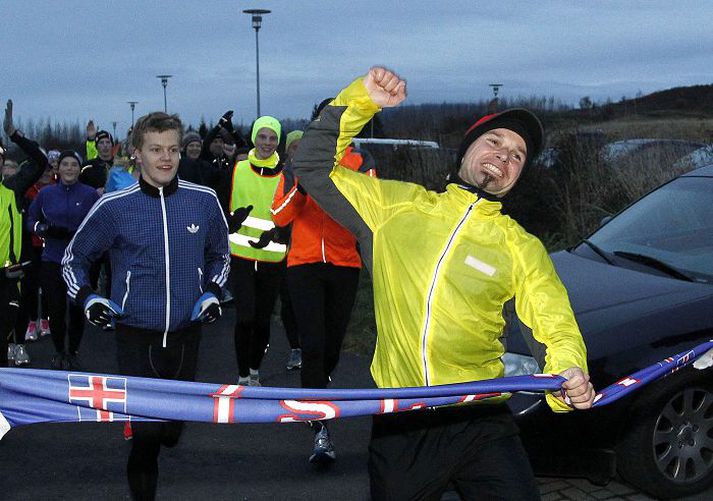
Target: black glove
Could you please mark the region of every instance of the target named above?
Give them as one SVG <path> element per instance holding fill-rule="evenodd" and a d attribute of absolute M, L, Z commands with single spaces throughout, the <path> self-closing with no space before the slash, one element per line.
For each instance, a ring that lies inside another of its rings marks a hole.
<path fill-rule="evenodd" d="M 257 242 L 251 241 L 248 242 L 251 247 L 261 249 L 267 246 L 270 241 L 283 244 L 287 244 L 289 240 L 289 231 L 287 227 L 277 227 L 264 231 Z"/>
<path fill-rule="evenodd" d="M 248 216 L 253 208 L 252 204 L 247 206 L 239 208 L 233 212 L 229 214 L 228 218 L 228 229 L 230 234 L 237 232 L 241 228 L 242 224 Z"/>
<path fill-rule="evenodd" d="M 70 240 L 73 236 L 74 232 L 64 227 L 52 225 L 49 225 L 45 223 L 38 223 L 35 225 L 34 232 L 39 236 L 45 238 L 45 237 L 50 238 Z"/>
<path fill-rule="evenodd" d="M 13 264 L 0 268 L 0 278 L 4 277 L 10 280 L 21 280 L 24 276 L 24 269 L 30 266 L 31 262 L 27 261 L 25 262 Z"/>
<path fill-rule="evenodd" d="M 197 301 L 192 312 L 191 321 L 198 321 L 206 323 L 211 323 L 218 319 L 222 315 L 222 311 L 219 300 L 212 292 L 205 292 Z"/>
<path fill-rule="evenodd" d="M 233 110 L 228 110 L 230 111 L 225 112 L 219 120 L 218 125 L 223 128 L 231 132 L 233 131 L 233 126 L 232 122 Z"/>
<path fill-rule="evenodd" d="M 267 246 L 273 239 L 276 233 L 277 227 L 264 231 L 257 242 L 251 241 L 248 242 L 250 246 L 254 248 L 261 249 Z"/>
<path fill-rule="evenodd" d="M 91 324 L 100 327 L 108 327 L 112 325 L 115 318 L 122 316 L 123 312 L 120 306 L 108 299 L 95 294 L 90 294 L 84 302 L 84 309 L 86 317 Z"/>
<path fill-rule="evenodd" d="M 67 240 L 71 240 L 75 233 L 67 228 L 60 226 L 50 225 L 45 231 L 45 236 L 51 238 Z"/>
<path fill-rule="evenodd" d="M 354 148 L 352 151 L 360 155 L 362 159 L 362 162 L 358 170 L 360 172 L 365 173 L 370 170 L 375 168 L 375 163 L 374 158 L 368 151 Z"/>

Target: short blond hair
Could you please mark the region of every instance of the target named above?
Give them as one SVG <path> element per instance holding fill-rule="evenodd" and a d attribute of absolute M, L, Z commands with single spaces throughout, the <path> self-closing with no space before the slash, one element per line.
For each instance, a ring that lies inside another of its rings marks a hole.
<path fill-rule="evenodd" d="M 183 134 L 183 125 L 178 115 L 174 114 L 170 115 L 163 112 L 153 112 L 139 118 L 136 122 L 131 135 L 131 142 L 135 149 L 141 149 L 144 141 L 144 135 L 148 132 L 164 132 L 170 130 L 176 130 L 178 133 L 178 142 L 180 145 Z"/>

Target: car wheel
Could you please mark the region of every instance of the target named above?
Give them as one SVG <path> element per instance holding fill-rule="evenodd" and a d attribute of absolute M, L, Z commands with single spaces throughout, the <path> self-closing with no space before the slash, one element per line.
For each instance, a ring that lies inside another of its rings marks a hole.
<path fill-rule="evenodd" d="M 689 368 L 671 375 L 653 385 L 634 406 L 628 428 L 617 450 L 617 469 L 623 478 L 648 493 L 658 498 L 674 498 L 694 494 L 713 484 L 713 385 L 710 381 L 710 371 L 702 372 Z M 704 373 L 708 381 L 703 380 Z"/>

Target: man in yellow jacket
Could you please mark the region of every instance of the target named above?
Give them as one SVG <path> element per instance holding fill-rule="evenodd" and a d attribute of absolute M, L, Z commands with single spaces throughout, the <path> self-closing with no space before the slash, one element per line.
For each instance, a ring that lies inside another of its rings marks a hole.
<path fill-rule="evenodd" d="M 514 297 L 519 318 L 532 329 L 534 337 L 547 347 L 545 372 L 563 375 L 568 381 L 563 385 L 564 395 L 547 395 L 548 404 L 557 412 L 590 408 L 595 394 L 586 371 L 586 350 L 565 291 L 541 242 L 500 211 L 499 199 L 511 190 L 524 168 L 541 150 L 543 133 L 539 120 L 529 111 L 517 109 L 482 117 L 464 136 L 452 182 L 441 194 L 415 184 L 371 178 L 337 166 L 346 148 L 365 123 L 382 108 L 399 105 L 406 97 L 406 82 L 388 69 L 375 67 L 343 90 L 307 129 L 294 162 L 295 173 L 308 193 L 338 222 L 353 232 L 359 241 L 363 261 L 372 274 L 378 335 L 371 373 L 378 387 L 428 386 L 494 378 L 503 376 L 501 335 L 505 324 L 502 313 L 504 303 Z M 539 499 L 538 489 L 511 414 L 501 398 L 473 405 L 462 405 L 436 410 L 385 414 L 374 417 L 369 454 L 371 493 L 374 499 L 437 499 L 451 481 L 464 498 Z"/>

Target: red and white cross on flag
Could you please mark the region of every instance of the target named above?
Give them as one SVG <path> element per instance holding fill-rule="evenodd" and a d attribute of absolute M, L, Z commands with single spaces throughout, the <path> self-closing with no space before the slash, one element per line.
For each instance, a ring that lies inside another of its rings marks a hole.
<path fill-rule="evenodd" d="M 114 421 L 114 412 L 126 413 L 127 392 L 126 387 L 126 378 L 72 374 L 68 374 L 69 389 L 68 394 L 69 403 L 79 404 L 77 410 L 80 422 L 89 420 L 99 422 Z"/>

